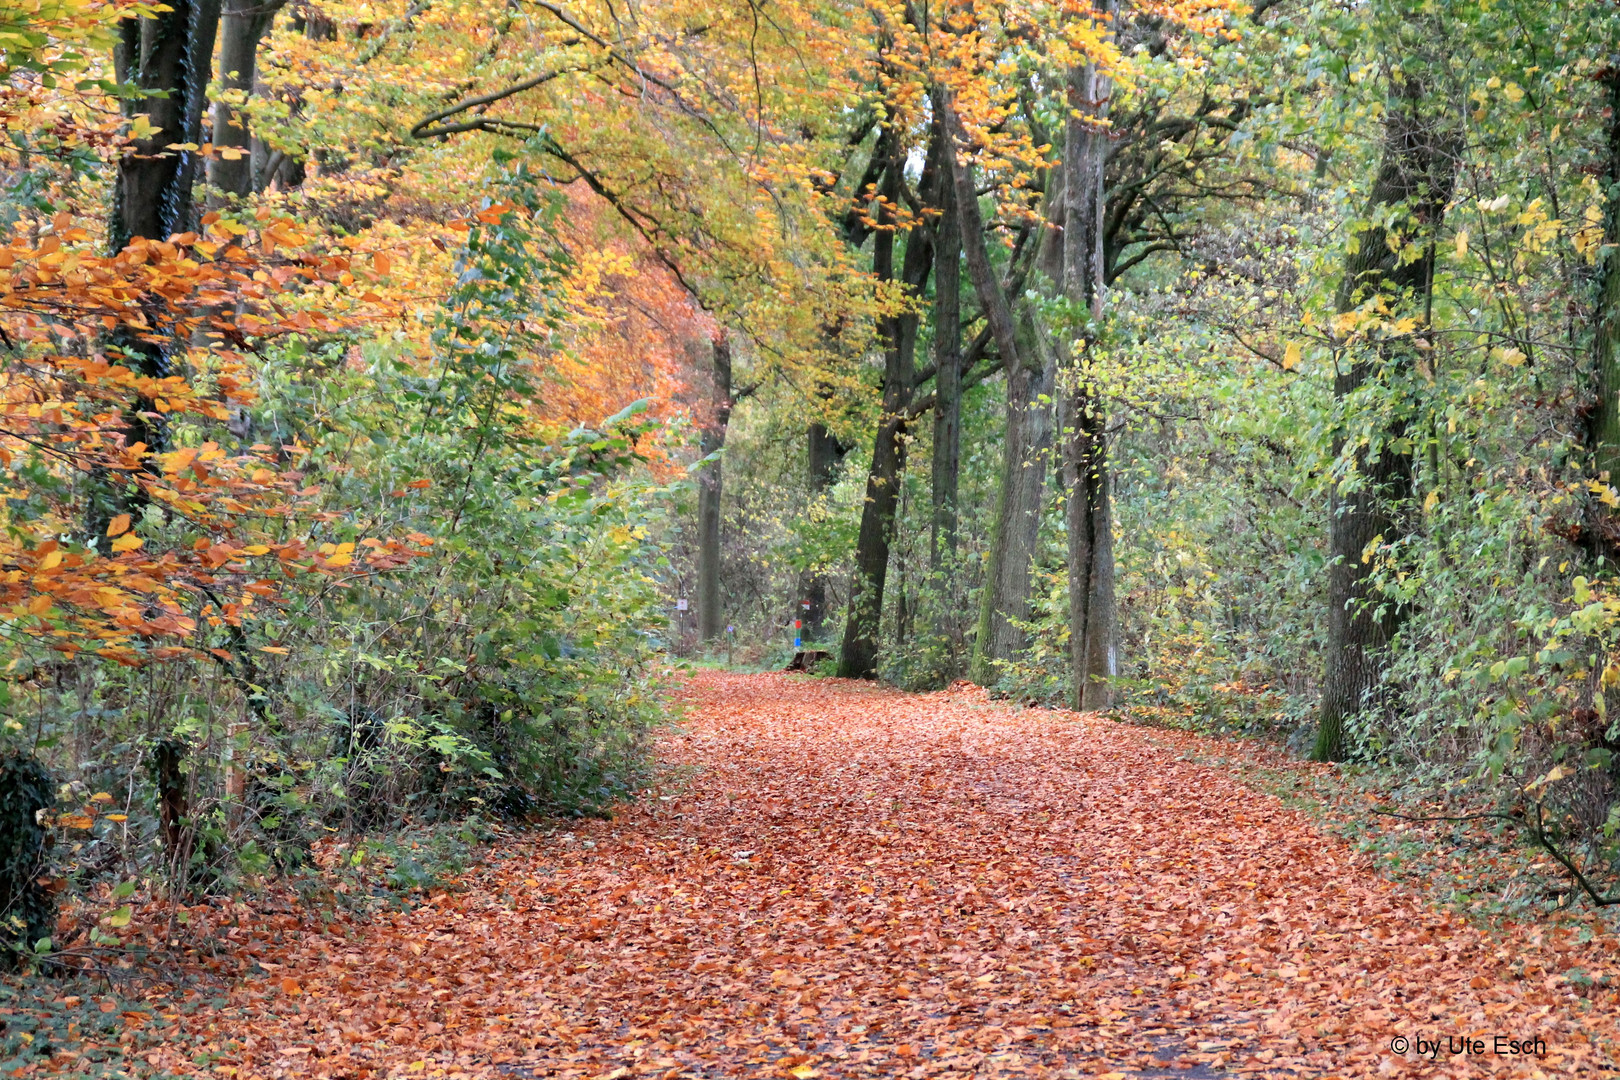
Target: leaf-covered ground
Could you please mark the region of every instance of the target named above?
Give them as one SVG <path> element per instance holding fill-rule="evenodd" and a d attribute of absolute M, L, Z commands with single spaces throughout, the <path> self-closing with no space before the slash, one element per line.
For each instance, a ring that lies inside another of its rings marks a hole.
<path fill-rule="evenodd" d="M 1491 936 L 1380 878 L 1342 842 L 1317 832 L 1307 817 L 1186 756 L 1193 742 L 1072 714 L 1014 708 L 965 689 L 919 697 L 863 685 L 775 675 L 702 675 L 692 684 L 688 722 L 664 738 L 661 754 L 686 780 L 616 818 L 541 837 L 418 907 L 344 930 L 238 934 L 261 968 L 221 1002 L 176 1021 L 212 1055 L 197 1065 L 198 1043 L 155 1052 L 149 1060 L 177 1073 L 239 1076 L 880 1077 L 1477 1075 L 1610 1076 L 1620 1035 L 1620 945 L 1588 924 Z M 1544 1053 L 1496 1054 L 1495 1036 L 1541 1041 Z M 1448 1057 L 1446 1038 L 1480 1038 L 1484 1053 Z M 1442 1043 L 1434 1059 L 1417 1057 L 1418 1037 Z"/>

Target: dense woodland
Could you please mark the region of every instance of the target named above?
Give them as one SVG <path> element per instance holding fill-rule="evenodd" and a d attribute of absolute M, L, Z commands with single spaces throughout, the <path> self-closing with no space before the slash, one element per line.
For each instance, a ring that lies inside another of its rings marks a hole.
<path fill-rule="evenodd" d="M 408 826 L 600 815 L 652 781 L 649 742 L 683 666 L 782 667 L 798 652 L 828 654 L 813 673 L 931 691 L 965 679 L 1005 697 L 1155 724 L 1269 736 L 1300 755 L 1386 770 L 1523 829 L 1600 901 L 1620 871 L 1620 721 L 1608 715 L 1620 657 L 1620 12 L 1594 0 L 1049 0 L 844 3 L 840 0 L 0 0 L 0 320 L 2 513 L 0 849 L 13 947 L 66 961 L 115 942 L 132 895 L 228 892 L 304 869 L 354 838 Z M 70 898 L 90 914 L 56 922 Z"/>

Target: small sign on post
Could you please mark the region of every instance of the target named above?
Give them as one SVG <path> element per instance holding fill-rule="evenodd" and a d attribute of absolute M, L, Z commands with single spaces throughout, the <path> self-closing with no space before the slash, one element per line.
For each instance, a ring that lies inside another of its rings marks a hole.
<path fill-rule="evenodd" d="M 688 600 L 683 598 L 676 601 L 676 611 L 684 611 L 688 610 Z"/>

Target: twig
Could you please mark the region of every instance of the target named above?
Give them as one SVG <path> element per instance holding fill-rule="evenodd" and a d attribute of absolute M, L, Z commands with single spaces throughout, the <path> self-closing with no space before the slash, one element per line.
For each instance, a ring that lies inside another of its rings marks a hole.
<path fill-rule="evenodd" d="M 1373 808 L 1373 813 L 1414 822 L 1463 822 L 1492 819 L 1508 821 L 1528 830 L 1539 846 L 1565 868 L 1582 890 L 1595 905 L 1601 907 L 1620 905 L 1620 895 L 1603 896 L 1573 861 L 1557 847 L 1547 835 L 1545 829 L 1543 801 L 1536 800 L 1536 819 L 1533 823 L 1519 815 L 1499 811 L 1457 816 L 1438 815 L 1428 816 L 1414 816 L 1380 808 Z"/>

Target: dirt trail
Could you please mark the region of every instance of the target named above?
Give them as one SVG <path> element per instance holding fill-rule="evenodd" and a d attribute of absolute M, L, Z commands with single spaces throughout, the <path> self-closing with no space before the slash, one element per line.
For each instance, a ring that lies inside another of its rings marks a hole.
<path fill-rule="evenodd" d="M 623 814 L 532 845 L 471 878 L 468 889 L 376 923 L 354 939 L 306 935 L 212 1018 L 219 1072 L 243 1076 L 975 1077 L 1050 1076 L 1611 1075 L 1620 1025 L 1616 942 L 1540 934 L 1533 943 L 1493 939 L 1380 880 L 1343 843 L 1318 834 L 1307 819 L 1132 728 L 1074 715 L 998 706 L 975 691 L 909 696 L 864 685 L 792 677 L 702 674 L 692 685 L 689 721 L 662 741 L 664 760 L 690 769 L 685 787 Z M 1497 1054 L 1496 1035 L 1532 1041 L 1532 1054 Z M 1448 1056 L 1465 1035 L 1482 1041 L 1483 1053 Z M 1417 1057 L 1418 1038 L 1441 1041 L 1435 1059 Z"/>

